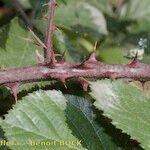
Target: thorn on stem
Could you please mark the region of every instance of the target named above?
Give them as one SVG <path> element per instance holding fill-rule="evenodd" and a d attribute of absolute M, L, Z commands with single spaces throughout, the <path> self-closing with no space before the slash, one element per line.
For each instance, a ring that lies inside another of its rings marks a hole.
<path fill-rule="evenodd" d="M 117 79 L 117 74 L 113 73 L 110 75 L 111 80 L 114 81 Z"/>
<path fill-rule="evenodd" d="M 93 51 L 89 57 L 85 62 L 92 62 L 90 63 L 94 62 L 97 62 L 96 57 L 96 51 L 97 45 L 97 41 L 96 41 L 94 46 Z"/>
<path fill-rule="evenodd" d="M 91 65 L 97 62 L 96 57 L 96 55 L 94 51 L 91 55 L 90 53 L 90 56 L 79 64 L 79 65 L 76 66 L 76 68 L 82 68 L 91 69 L 94 67 L 92 66 Z"/>
<path fill-rule="evenodd" d="M 65 55 L 67 50 L 64 50 L 64 51 L 62 54 L 63 59 Z"/>
<path fill-rule="evenodd" d="M 53 6 L 54 4 L 54 6 L 58 6 L 58 2 L 57 4 L 56 0 L 54 0 Z"/>
<path fill-rule="evenodd" d="M 55 62 L 59 63 L 60 64 L 64 64 L 65 62 L 65 60 L 63 56 L 61 55 L 63 54 L 54 54 L 55 56 Z"/>
<path fill-rule="evenodd" d="M 97 62 L 96 57 L 96 53 L 94 51 L 85 62 L 88 62 L 92 63 Z"/>
<path fill-rule="evenodd" d="M 51 2 L 47 2 L 49 3 L 46 3 L 42 5 L 43 7 L 51 5 Z M 53 6 L 54 4 L 54 6 L 58 6 L 58 2 L 57 4 L 56 0 L 54 0 Z"/>
<path fill-rule="evenodd" d="M 54 26 L 54 31 L 60 31 L 59 27 L 55 25 Z"/>
<path fill-rule="evenodd" d="M 43 46 L 41 47 L 46 48 L 46 46 L 35 34 L 28 26 L 28 29 L 36 41 L 38 45 Z"/>
<path fill-rule="evenodd" d="M 64 58 L 66 51 L 66 49 L 60 56 L 59 54 L 60 57 L 58 61 L 57 59 L 58 63 L 64 64 L 65 62 L 65 58 Z"/>
<path fill-rule="evenodd" d="M 98 42 L 96 40 L 93 50 L 93 52 L 96 52 Z"/>
<path fill-rule="evenodd" d="M 141 81 L 143 91 L 145 91 L 145 87 L 144 89 L 145 85 L 145 81 Z"/>
<path fill-rule="evenodd" d="M 97 62 L 96 57 L 96 51 L 97 45 L 97 41 L 96 41 L 94 46 L 93 51 L 90 55 L 88 59 L 84 60 L 86 61 L 84 62 L 93 63 Z"/>
<path fill-rule="evenodd" d="M 48 16 L 47 15 L 43 15 L 44 20 L 45 19 L 48 19 Z"/>
<path fill-rule="evenodd" d="M 60 79 L 66 89 L 67 89 L 67 87 L 65 79 Z"/>
<path fill-rule="evenodd" d="M 131 68 L 135 68 L 138 67 L 140 63 L 138 59 L 138 54 L 137 52 L 132 62 L 129 64 L 127 65 Z"/>
<path fill-rule="evenodd" d="M 83 90 L 86 92 L 88 89 L 89 84 L 88 80 L 85 79 L 80 77 L 78 81 L 79 81 L 79 82 L 82 86 Z"/>
<path fill-rule="evenodd" d="M 39 63 L 39 64 L 43 64 L 44 62 L 44 57 L 40 54 L 38 50 L 36 49 L 35 51 L 37 59 Z"/>
<path fill-rule="evenodd" d="M 46 3 L 41 6 L 43 7 L 50 5 L 48 4 L 50 3 Z"/>
<path fill-rule="evenodd" d="M 15 99 L 15 103 L 17 103 L 17 95 L 18 91 L 17 93 L 18 87 L 19 84 L 17 83 L 8 83 L 10 84 L 5 84 L 5 85 L 10 91 L 13 95 Z"/>
<path fill-rule="evenodd" d="M 65 88 L 66 90 L 67 88 L 66 82 L 65 81 L 63 84 Z"/>

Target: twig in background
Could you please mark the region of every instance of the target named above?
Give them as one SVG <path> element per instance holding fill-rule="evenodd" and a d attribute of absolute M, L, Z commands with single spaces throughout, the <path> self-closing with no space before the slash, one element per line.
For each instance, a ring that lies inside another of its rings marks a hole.
<path fill-rule="evenodd" d="M 20 5 L 18 1 L 16 0 L 12 0 L 13 3 L 16 10 L 20 13 L 22 17 L 28 25 L 31 29 L 33 25 L 30 19 L 23 9 Z"/>

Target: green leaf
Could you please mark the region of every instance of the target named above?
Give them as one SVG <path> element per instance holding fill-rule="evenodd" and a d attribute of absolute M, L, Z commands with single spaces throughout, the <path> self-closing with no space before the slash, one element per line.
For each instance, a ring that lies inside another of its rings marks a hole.
<path fill-rule="evenodd" d="M 17 0 L 21 6 L 25 9 L 27 9 L 31 8 L 31 4 L 30 4 L 29 0 Z"/>
<path fill-rule="evenodd" d="M 107 34 L 107 30 L 106 23 L 104 16 L 100 10 L 86 2 L 77 0 L 78 1 L 70 0 L 65 3 L 62 2 L 58 4 L 60 5 L 56 11 L 55 19 L 57 26 L 70 30 L 71 30 L 76 33 L 79 33 L 83 35 L 90 35 L 97 36 L 99 37 L 102 33 L 102 35 L 106 35 Z M 36 24 L 38 29 L 44 33 L 47 25 L 47 21 L 46 23 L 45 19 L 41 19 L 41 17 L 39 17 L 35 20 L 35 24 Z M 47 15 L 47 12 L 43 12 L 46 13 Z M 43 24 L 44 23 L 46 24 Z"/>
<path fill-rule="evenodd" d="M 85 99 L 81 97 L 70 95 L 66 95 L 66 97 L 68 101 L 67 105 L 66 112 L 67 121 L 69 126 L 72 130 L 74 135 L 80 139 L 82 139 L 83 146 L 90 150 L 96 150 L 100 149 L 101 150 L 108 149 L 115 150 L 118 148 L 115 143 L 114 144 L 111 138 L 111 137 L 104 132 L 104 128 L 99 124 L 95 121 L 96 116 L 95 115 L 92 109 L 92 107 L 90 103 Z"/>
<path fill-rule="evenodd" d="M 77 26 L 82 27 L 82 26 L 90 30 L 91 28 L 94 32 L 94 28 L 95 30 L 96 28 L 98 33 L 107 34 L 106 24 L 105 19 L 102 13 L 95 7 L 85 2 L 81 1 L 70 1 L 66 6 L 61 5 L 60 10 L 59 8 L 57 12 L 56 10 L 56 21 L 59 26 L 63 26 L 67 28 L 68 26 L 71 27 L 78 27 L 76 29 L 82 32 L 82 28 L 81 29 Z M 66 18 L 65 20 L 62 16 L 62 11 L 63 13 L 63 14 Z M 87 30 L 86 30 L 87 32 L 89 31 Z"/>
<path fill-rule="evenodd" d="M 6 115 L 4 120 L 0 120 L 0 124 L 5 132 L 5 135 L 9 142 L 13 142 L 15 141 L 17 145 L 12 144 L 9 147 L 14 150 L 45 150 L 50 149 L 61 150 L 59 149 L 66 150 L 80 150 L 85 149 L 79 144 L 68 144 L 64 145 L 61 143 L 65 142 L 69 143 L 69 141 L 80 141 L 72 135 L 71 131 L 68 127 L 66 123 L 66 119 L 63 111 L 66 107 L 66 101 L 65 97 L 60 93 L 62 92 L 52 91 L 38 91 L 32 94 L 29 94 L 29 96 L 24 97 L 22 101 L 18 102 L 13 108 L 13 110 L 10 110 L 8 114 Z M 44 146 L 44 142 L 49 142 L 49 147 L 48 144 Z M 40 145 L 35 145 L 35 142 L 42 142 L 38 144 Z M 56 144 L 53 143 L 55 142 Z"/>
<path fill-rule="evenodd" d="M 63 32 L 63 31 L 60 30 L 55 32 L 55 37 L 54 44 L 59 53 L 62 54 L 65 52 L 65 56 L 64 56 L 66 60 L 70 62 L 79 61 L 81 58 L 81 54 L 79 53 L 78 52 L 74 45 L 73 46 L 73 41 L 71 41 L 71 39 L 68 35 Z"/>
<path fill-rule="evenodd" d="M 0 48 L 6 49 L 5 48 L 7 47 L 5 45 L 8 37 L 9 29 L 9 25 L 5 25 L 7 26 L 2 26 L 0 29 Z"/>
<path fill-rule="evenodd" d="M 96 7 L 100 10 L 104 12 L 105 13 L 106 13 L 111 16 L 112 16 L 113 12 L 113 10 L 110 4 L 110 0 L 94 0 L 90 1 L 92 0 L 87 0 L 88 2 Z"/>
<path fill-rule="evenodd" d="M 0 86 L 0 100 L 3 100 L 7 98 L 7 97 L 10 93 L 10 92 L 6 87 L 2 86 Z"/>
<path fill-rule="evenodd" d="M 9 148 L 2 142 L 6 141 L 6 138 L 4 137 L 4 133 L 2 129 L 0 127 L 0 150 L 9 150 Z"/>
<path fill-rule="evenodd" d="M 34 45 L 34 40 L 32 35 L 27 29 L 23 28 L 23 26 L 18 18 L 16 18 L 12 20 L 11 23 L 1 28 L 0 33 L 0 66 L 3 68 L 8 67 L 6 68 L 11 68 L 25 66 L 33 65 L 38 63 L 37 60 L 35 52 L 36 49 L 38 48 L 41 53 L 42 49 Z M 52 84 L 51 83 L 51 81 L 40 81 L 42 82 L 28 83 L 24 84 L 19 86 L 19 92 L 23 90 L 29 90 L 32 88 L 36 87 L 40 88 L 44 86 Z"/>
<path fill-rule="evenodd" d="M 55 22 L 59 30 L 55 32 L 54 39 L 54 44 L 55 48 L 58 52 L 62 53 L 66 51 L 65 57 L 69 62 L 80 61 L 87 53 L 93 49 L 95 41 L 99 41 L 100 37 L 101 38 L 108 33 L 105 18 L 102 12 L 95 6 L 86 1 L 86 3 L 84 0 L 78 1 L 80 0 L 74 1 L 75 0 L 65 1 L 66 0 L 58 2 L 59 7 L 57 7 L 55 17 Z M 35 21 L 35 25 L 38 31 L 39 31 L 44 34 L 45 34 L 47 26 L 47 20 L 42 16 L 47 16 L 47 10 L 44 6 L 42 9 L 41 7 L 41 12 L 36 15 Z M 92 43 L 92 47 L 89 51 L 89 44 L 87 43 Z M 86 39 L 86 43 L 84 42 L 85 40 L 83 39 Z"/>
<path fill-rule="evenodd" d="M 45 86 L 50 86 L 54 83 L 56 82 L 52 80 L 50 81 L 42 81 L 36 82 L 26 83 L 20 84 L 18 88 L 18 92 L 28 91 L 36 89 L 41 89 L 47 87 Z"/>
<path fill-rule="evenodd" d="M 38 48 L 31 42 L 33 37 L 32 36 L 30 32 L 21 26 L 21 23 L 20 23 L 18 18 L 16 18 L 12 20 L 9 26 L 9 33 L 8 33 L 6 42 L 4 43 L 0 43 L 0 45 L 4 45 L 5 44 L 5 49 L 0 48 L 0 63 L 1 67 L 14 67 L 27 66 L 38 63 L 37 62 L 35 53 L 35 49 Z M 0 38 L 3 38 L 1 35 L 0 36 Z M 7 25 L 6 28 L 8 28 Z"/>
<path fill-rule="evenodd" d="M 24 9 L 30 9 L 31 8 L 31 4 L 30 4 L 29 0 L 16 0 L 17 4 L 23 8 Z M 13 1 L 7 0 L 2 0 L 4 3 L 10 7 L 15 7 L 14 3 L 11 2 Z"/>
<path fill-rule="evenodd" d="M 150 1 L 148 0 L 128 0 L 130 1 L 126 2 L 122 9 L 121 8 L 120 17 L 123 19 L 140 20 L 150 20 Z"/>
<path fill-rule="evenodd" d="M 114 46 L 110 47 L 106 47 L 102 49 L 104 50 L 100 50 L 99 54 L 99 58 L 103 61 L 107 63 L 114 64 L 127 63 L 130 61 L 128 60 L 124 57 L 125 53 L 126 52 L 122 50 L 125 48 Z"/>
<path fill-rule="evenodd" d="M 121 10 L 120 8 L 119 16 L 120 14 L 120 19 L 123 20 L 127 21 L 130 26 L 129 25 L 127 29 L 128 31 L 129 32 L 133 34 L 137 33 L 138 34 L 143 31 L 145 31 L 147 33 L 149 32 L 150 26 L 150 1 L 148 0 L 128 0 L 123 6 Z M 132 22 L 129 21 L 134 21 Z M 145 34 L 144 36 L 146 36 Z"/>
<path fill-rule="evenodd" d="M 150 29 L 150 20 L 139 20 L 139 21 L 130 25 L 130 27 L 128 27 L 128 32 L 134 35 L 135 34 L 139 34 L 140 36 L 140 33 L 143 33 L 145 38 L 147 35 L 145 34 L 148 34 Z"/>
<path fill-rule="evenodd" d="M 149 62 L 150 58 L 150 53 L 144 55 L 144 60 L 142 60 L 142 63 L 150 64 L 150 60 Z"/>
<path fill-rule="evenodd" d="M 112 82 L 109 80 L 102 80 L 104 81 L 91 82 L 91 85 L 90 85 L 92 92 L 90 93 L 92 97 L 96 100 L 94 104 L 98 109 L 104 111 L 104 115 L 112 119 L 112 123 L 118 128 L 124 130 L 122 131 L 130 135 L 132 139 L 134 139 L 141 143 L 141 146 L 146 149 L 150 149 L 150 121 L 149 117 L 150 109 L 150 98 L 137 88 L 127 84 L 123 83 L 123 81 L 118 81 Z"/>

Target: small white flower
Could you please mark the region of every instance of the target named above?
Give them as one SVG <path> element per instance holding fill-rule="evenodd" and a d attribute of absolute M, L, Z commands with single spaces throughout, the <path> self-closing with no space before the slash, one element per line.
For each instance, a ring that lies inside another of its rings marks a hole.
<path fill-rule="evenodd" d="M 142 60 L 143 59 L 144 51 L 144 50 L 147 46 L 147 39 L 143 39 L 141 38 L 138 43 L 138 47 L 133 49 L 129 50 L 129 52 L 128 52 L 126 57 L 131 59 L 135 58 L 136 54 L 137 55 L 137 59 Z"/>
<path fill-rule="evenodd" d="M 137 48 L 129 50 L 128 55 L 127 53 L 127 58 L 132 58 L 130 59 L 135 58 L 136 54 L 137 55 L 137 59 L 142 60 L 143 58 L 144 53 L 144 49 L 140 49 Z"/>

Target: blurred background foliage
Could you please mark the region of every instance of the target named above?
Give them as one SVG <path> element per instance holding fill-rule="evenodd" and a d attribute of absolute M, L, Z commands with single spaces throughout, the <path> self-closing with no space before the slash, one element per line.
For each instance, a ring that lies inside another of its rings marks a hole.
<path fill-rule="evenodd" d="M 65 52 L 66 61 L 73 62 L 81 61 L 92 52 L 95 44 L 97 41 L 97 46 L 96 55 L 98 60 L 113 64 L 128 63 L 132 61 L 124 57 L 131 48 L 136 48 L 140 38 L 146 38 L 148 41 L 148 45 L 145 51 L 144 57 L 142 61 L 144 63 L 150 63 L 150 0 L 58 0 L 58 7 L 56 11 L 55 20 L 58 29 L 54 34 L 54 44 L 55 52 L 62 54 Z M 0 0 L 0 64 L 1 68 L 27 66 L 38 63 L 35 56 L 35 51 L 37 48 L 41 54 L 43 49 L 35 43 L 35 39 L 26 27 L 30 27 L 39 38 L 44 41 L 46 31 L 48 10 L 46 4 L 49 0 Z M 20 87 L 19 91 L 20 91 L 19 97 L 25 96 L 28 91 L 38 90 L 38 88 L 51 89 L 56 88 L 61 90 L 68 94 L 69 93 L 73 93 L 87 97 L 82 91 L 78 85 L 70 83 L 68 85 L 69 89 L 65 89 L 62 84 L 54 82 L 40 82 L 35 84 L 26 84 Z M 13 102 L 12 97 L 7 89 L 1 86 L 0 91 L 0 114 L 5 114 L 7 110 L 11 108 Z M 123 136 L 126 140 L 124 147 L 130 143 L 132 148 L 131 140 Z M 138 144 L 133 142 L 136 146 Z M 26 15 L 23 15 L 25 11 Z M 78 91 L 74 90 L 78 88 Z"/>
<path fill-rule="evenodd" d="M 55 50 L 59 53 L 63 53 L 65 50 L 66 52 L 65 56 L 68 61 L 72 62 L 76 61 L 80 61 L 92 51 L 96 41 L 98 42 L 97 49 L 97 57 L 98 59 L 108 63 L 126 63 L 130 61 L 124 57 L 129 49 L 137 47 L 137 44 L 140 38 L 148 38 L 148 46 L 145 53 L 143 61 L 145 63 L 150 63 L 149 50 L 150 45 L 149 43 L 150 37 L 149 33 L 150 23 L 150 11 L 149 7 L 150 1 L 148 0 L 91 0 L 58 0 L 58 7 L 56 12 L 55 21 L 58 29 L 55 33 L 54 38 L 54 42 Z M 34 30 L 37 36 L 43 40 L 46 32 L 45 30 L 47 25 L 47 7 L 43 5 L 49 1 L 46 0 L 1 0 L 1 7 L 0 11 L 1 27 L 10 22 L 15 26 L 14 18 L 19 17 L 19 22 L 21 22 L 22 14 L 22 9 L 28 14 L 29 18 L 30 24 L 32 23 Z M 4 47 L 6 38 L 9 33 L 7 28 L 5 35 L 0 37 L 1 43 L 1 47 Z M 31 60 L 27 65 L 33 62 Z M 14 62 L 12 66 L 16 66 Z M 32 55 L 30 60 L 32 59 Z"/>

